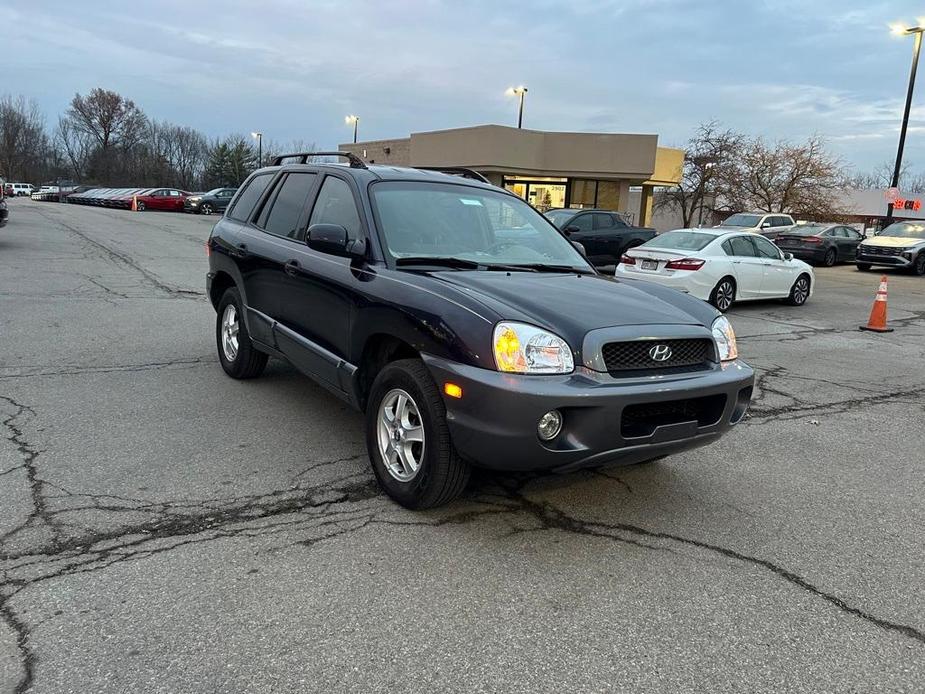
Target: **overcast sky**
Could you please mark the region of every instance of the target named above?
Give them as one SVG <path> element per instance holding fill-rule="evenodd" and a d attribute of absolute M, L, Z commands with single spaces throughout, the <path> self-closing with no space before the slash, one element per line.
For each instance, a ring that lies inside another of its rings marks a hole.
<path fill-rule="evenodd" d="M 73 95 L 101 85 L 133 99 L 150 116 L 196 127 L 211 136 L 258 129 L 279 142 L 298 138 L 328 148 L 353 136 L 343 120 L 346 113 L 360 114 L 360 140 L 404 136 L 410 132 L 487 123 L 516 124 L 516 100 L 504 95 L 505 87 L 521 83 L 529 86 L 523 126 L 537 129 L 657 133 L 662 145 L 682 145 L 699 122 L 715 118 L 730 127 L 774 139 L 797 139 L 820 132 L 846 162 L 866 170 L 894 157 L 913 41 L 890 36 L 887 23 L 925 14 L 925 3 L 906 0 L 532 0 L 523 3 L 489 0 L 265 0 L 209 2 L 59 2 L 44 0 L 0 7 L 0 40 L 4 57 L 0 91 L 35 97 L 51 125 Z M 918 93 L 907 143 L 907 160 L 925 170 L 925 83 Z"/>

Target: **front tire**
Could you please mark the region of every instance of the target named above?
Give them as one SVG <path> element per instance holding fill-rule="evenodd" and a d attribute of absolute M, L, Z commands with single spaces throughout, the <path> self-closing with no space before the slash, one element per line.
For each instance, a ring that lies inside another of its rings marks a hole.
<path fill-rule="evenodd" d="M 913 274 L 919 276 L 925 276 L 925 251 L 919 252 L 919 254 L 913 264 L 912 269 Z"/>
<path fill-rule="evenodd" d="M 798 277 L 791 288 L 790 293 L 787 299 L 787 303 L 794 306 L 800 306 L 804 305 L 809 296 L 811 286 L 809 277 L 804 274 Z"/>
<path fill-rule="evenodd" d="M 250 338 L 243 317 L 243 303 L 236 287 L 230 287 L 225 292 L 217 307 L 216 332 L 217 349 L 221 365 L 226 374 L 236 379 L 247 379 L 259 376 L 267 365 L 268 355 L 256 349 Z"/>
<path fill-rule="evenodd" d="M 721 312 L 724 313 L 730 308 L 735 300 L 736 290 L 735 281 L 730 277 L 724 277 L 716 285 L 710 295 L 709 302 Z"/>
<path fill-rule="evenodd" d="M 144 202 L 140 201 L 138 201 L 136 207 L 137 212 L 141 212 L 145 211 L 146 207 Z"/>
<path fill-rule="evenodd" d="M 206 215 L 211 215 L 213 212 L 213 208 L 211 204 L 207 203 L 201 205 L 200 210 L 201 214 Z"/>
<path fill-rule="evenodd" d="M 377 376 L 372 386 L 366 409 L 366 444 L 372 467 L 380 486 L 396 502 L 409 509 L 425 509 L 445 504 L 461 494 L 469 480 L 471 468 L 454 450 L 446 420 L 446 408 L 436 385 L 423 363 L 415 358 L 390 363 Z"/>

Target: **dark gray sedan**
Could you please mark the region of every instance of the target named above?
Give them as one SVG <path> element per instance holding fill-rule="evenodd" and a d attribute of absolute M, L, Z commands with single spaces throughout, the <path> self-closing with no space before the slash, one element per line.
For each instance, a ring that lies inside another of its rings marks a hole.
<path fill-rule="evenodd" d="M 856 230 L 847 226 L 836 224 L 807 224 L 795 226 L 775 239 L 776 246 L 800 259 L 829 267 L 837 263 L 854 261 L 857 248 L 864 237 Z"/>

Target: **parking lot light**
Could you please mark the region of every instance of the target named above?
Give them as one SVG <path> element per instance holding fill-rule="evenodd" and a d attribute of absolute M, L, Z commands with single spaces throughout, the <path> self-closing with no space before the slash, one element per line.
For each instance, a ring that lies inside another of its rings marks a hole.
<path fill-rule="evenodd" d="M 899 178 L 908 123 L 911 108 L 911 104 L 922 40 L 922 35 L 925 30 L 925 23 L 920 21 L 918 25 L 913 27 L 907 27 L 901 24 L 891 24 L 891 32 L 897 36 L 914 35 L 913 56 L 903 116 L 893 174 L 890 187 L 894 189 L 898 188 Z M 887 207 L 886 224 L 890 223 L 893 217 L 894 203 L 890 201 Z"/>
<path fill-rule="evenodd" d="M 524 101 L 525 95 L 528 91 L 527 87 L 521 85 L 516 87 L 509 87 L 505 93 L 509 96 L 519 96 L 519 106 L 517 127 L 522 128 L 522 122 L 524 106 Z"/>
<path fill-rule="evenodd" d="M 262 140 L 263 132 L 252 132 L 251 134 L 253 138 L 257 139 L 258 143 L 258 168 L 262 168 Z"/>
<path fill-rule="evenodd" d="M 357 136 L 359 117 L 352 114 L 345 117 L 345 123 L 349 125 L 353 124 L 353 142 L 357 144 Z"/>

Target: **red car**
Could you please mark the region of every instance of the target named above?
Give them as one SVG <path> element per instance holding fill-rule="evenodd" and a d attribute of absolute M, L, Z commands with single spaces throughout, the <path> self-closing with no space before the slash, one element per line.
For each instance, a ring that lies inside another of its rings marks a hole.
<path fill-rule="evenodd" d="M 145 192 L 145 194 L 137 196 L 137 208 L 139 211 L 150 210 L 162 210 L 182 212 L 184 207 L 184 201 L 191 193 L 177 189 L 169 188 L 157 188 Z"/>

